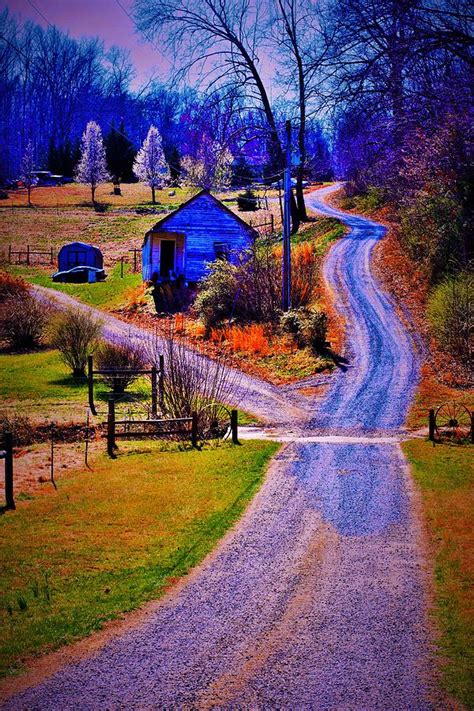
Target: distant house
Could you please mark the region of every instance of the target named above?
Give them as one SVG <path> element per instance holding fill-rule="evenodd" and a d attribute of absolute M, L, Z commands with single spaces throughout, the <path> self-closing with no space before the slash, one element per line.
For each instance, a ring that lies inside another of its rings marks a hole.
<path fill-rule="evenodd" d="M 144 281 L 174 281 L 181 278 L 186 283 L 195 283 L 205 275 L 207 263 L 221 257 L 233 260 L 238 253 L 249 246 L 257 236 L 257 232 L 207 191 L 202 190 L 172 213 L 157 222 L 145 236 L 142 252 L 142 272 Z"/>
<path fill-rule="evenodd" d="M 73 242 L 62 246 L 58 254 L 58 271 L 66 271 L 79 266 L 87 266 L 99 269 L 103 269 L 103 257 L 99 248 L 89 244 L 81 242 Z"/>

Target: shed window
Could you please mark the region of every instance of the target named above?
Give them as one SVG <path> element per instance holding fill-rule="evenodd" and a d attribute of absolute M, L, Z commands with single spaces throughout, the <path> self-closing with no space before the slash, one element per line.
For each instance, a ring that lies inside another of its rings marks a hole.
<path fill-rule="evenodd" d="M 229 256 L 229 245 L 225 242 L 214 242 L 215 259 L 221 259 L 228 260 Z"/>

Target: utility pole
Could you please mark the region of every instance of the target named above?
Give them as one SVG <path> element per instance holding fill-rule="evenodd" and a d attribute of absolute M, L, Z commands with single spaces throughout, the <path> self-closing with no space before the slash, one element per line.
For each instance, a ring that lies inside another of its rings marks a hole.
<path fill-rule="evenodd" d="M 286 146 L 286 162 L 283 179 L 284 197 L 283 226 L 283 251 L 282 274 L 282 310 L 285 312 L 291 308 L 291 253 L 290 244 L 291 222 L 291 123 L 288 119 L 286 122 L 286 133 L 287 137 Z"/>

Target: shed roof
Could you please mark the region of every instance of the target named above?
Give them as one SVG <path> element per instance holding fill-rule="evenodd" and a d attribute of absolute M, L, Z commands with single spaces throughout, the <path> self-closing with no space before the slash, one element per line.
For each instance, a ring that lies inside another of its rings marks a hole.
<path fill-rule="evenodd" d="M 96 246 L 86 243 L 79 241 L 75 241 L 73 242 L 67 243 L 61 246 L 60 251 L 59 249 L 60 252 L 65 249 L 72 248 L 80 248 L 94 250 L 101 252 L 100 248 Z"/>
<path fill-rule="evenodd" d="M 168 221 L 185 208 L 189 207 L 190 205 L 200 197 L 204 195 L 208 196 L 216 205 L 219 208 L 227 213 L 239 223 L 250 233 L 254 236 L 258 236 L 258 232 L 240 217 L 237 215 L 224 204 L 216 198 L 206 189 L 203 189 L 183 203 L 175 210 L 167 215 L 156 223 L 145 235 L 145 242 L 148 235 L 153 232 L 159 232 L 164 225 Z"/>

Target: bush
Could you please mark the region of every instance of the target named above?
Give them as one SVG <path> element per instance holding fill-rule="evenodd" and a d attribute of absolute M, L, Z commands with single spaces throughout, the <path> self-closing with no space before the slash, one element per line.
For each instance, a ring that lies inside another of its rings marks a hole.
<path fill-rule="evenodd" d="M 208 265 L 209 274 L 201 281 L 199 292 L 194 304 L 195 308 L 205 327 L 205 337 L 209 337 L 211 330 L 222 320 L 230 317 L 234 308 L 239 289 L 238 278 L 238 271 L 236 266 L 223 259 L 219 259 Z"/>
<path fill-rule="evenodd" d="M 437 286 L 433 290 L 429 298 L 427 313 L 431 327 L 440 344 L 451 353 L 467 363 L 472 363 L 474 340 L 474 274 L 466 270 L 454 276 L 448 276 Z"/>
<path fill-rule="evenodd" d="M 409 203 L 400 209 L 401 225 L 401 240 L 413 260 L 422 264 L 431 281 L 444 272 L 450 259 L 462 259 L 461 249 L 462 243 L 461 213 L 460 206 L 449 197 L 432 195 L 422 192 L 413 197 Z"/>
<path fill-rule="evenodd" d="M 326 314 L 320 311 L 301 308 L 288 311 L 281 316 L 280 325 L 283 331 L 292 335 L 298 347 L 302 348 L 306 346 L 310 347 L 315 353 L 319 353 L 326 348 L 326 344 L 328 320 Z"/>
<path fill-rule="evenodd" d="M 30 350 L 41 345 L 44 330 L 51 313 L 51 308 L 33 297 L 28 291 L 24 292 L 21 291 L 15 295 L 8 296 L 2 304 L 0 312 L 0 338 L 15 350 Z"/>
<path fill-rule="evenodd" d="M 107 342 L 103 341 L 99 346 L 96 352 L 96 360 L 98 369 L 121 369 L 140 370 L 145 368 L 147 360 L 144 353 L 143 349 L 138 345 L 128 341 L 116 342 Z M 118 375 L 112 374 L 102 376 L 103 381 L 112 388 L 115 394 L 123 394 L 126 388 L 140 376 L 125 373 Z"/>
<path fill-rule="evenodd" d="M 232 402 L 236 406 L 241 389 L 239 372 L 231 367 L 229 356 L 223 349 L 212 357 L 212 361 L 203 353 L 195 349 L 190 350 L 178 336 L 174 320 L 169 319 L 167 325 L 166 338 L 162 339 L 158 331 L 150 335 L 145 344 L 147 360 L 158 367 L 160 354 L 163 354 L 165 363 L 164 394 L 166 413 L 170 418 L 190 417 L 194 411 L 198 414 L 200 428 L 205 429 L 210 426 L 220 408 L 220 403 Z"/>
<path fill-rule="evenodd" d="M 59 350 L 66 365 L 70 367 L 74 377 L 84 377 L 88 357 L 92 352 L 101 334 L 102 328 L 102 323 L 88 311 L 77 308 L 71 308 L 58 314 L 51 322 L 49 328 L 50 343 Z"/>
<path fill-rule="evenodd" d="M 324 312 L 314 310 L 309 312 L 306 321 L 306 327 L 308 344 L 315 353 L 321 353 L 327 346 L 326 338 L 327 338 L 328 319 Z"/>
<path fill-rule="evenodd" d="M 16 277 L 5 271 L 0 271 L 0 303 L 4 302 L 8 298 L 14 296 L 23 296 L 30 292 L 30 286 L 26 281 L 19 277 Z"/>
<path fill-rule="evenodd" d="M 280 325 L 283 331 L 284 332 L 292 335 L 298 347 L 301 348 L 306 345 L 304 334 L 304 324 L 299 310 L 290 310 L 284 313 L 283 313 L 280 319 Z"/>
<path fill-rule="evenodd" d="M 0 435 L 3 437 L 4 432 L 8 432 L 12 433 L 14 446 L 22 446 L 29 445 L 35 441 L 36 437 L 35 428 L 30 419 L 26 416 L 13 412 L 8 412 L 0 412 Z"/>
<path fill-rule="evenodd" d="M 195 302 L 195 307 L 206 328 L 206 334 L 209 338 L 211 329 L 226 319 L 235 318 L 243 322 L 278 323 L 281 315 L 281 248 L 257 242 L 241 256 L 240 262 L 235 266 L 223 260 L 218 260 L 209 266 L 209 274 L 201 282 L 198 296 Z M 314 297 L 319 267 L 319 258 L 312 244 L 305 243 L 292 248 L 292 301 L 296 308 L 309 305 Z"/>
<path fill-rule="evenodd" d="M 245 192 L 238 195 L 237 199 L 237 203 L 239 211 L 256 211 L 258 208 L 258 201 L 257 197 L 253 191 L 249 187 Z"/>

